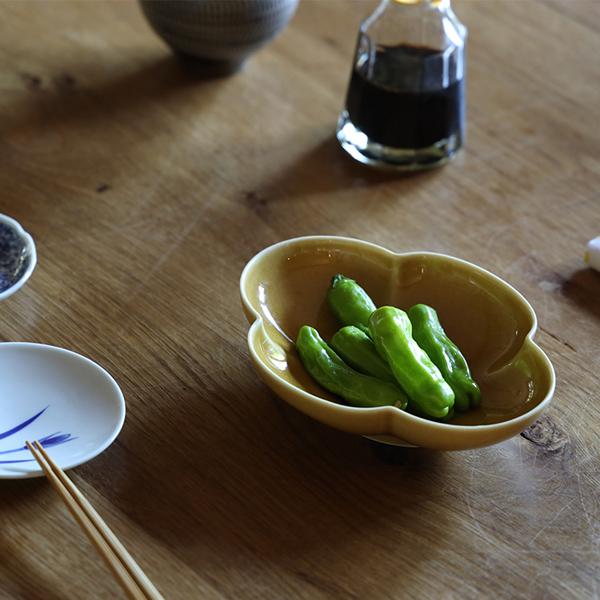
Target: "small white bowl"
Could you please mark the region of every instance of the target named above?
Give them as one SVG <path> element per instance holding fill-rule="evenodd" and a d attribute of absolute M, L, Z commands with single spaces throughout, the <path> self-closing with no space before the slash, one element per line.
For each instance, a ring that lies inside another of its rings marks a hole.
<path fill-rule="evenodd" d="M 0 479 L 16 479 L 42 476 L 42 472 L 25 446 L 25 441 L 39 440 L 59 466 L 65 470 L 84 463 L 98 455 L 113 442 L 121 430 L 125 416 L 125 402 L 120 388 L 109 373 L 91 360 L 71 351 L 42 344 L 13 342 L 0 344 Z"/>
<path fill-rule="evenodd" d="M 23 286 L 31 275 L 37 262 L 36 249 L 33 239 L 16 220 L 0 213 L 0 300 L 6 299 Z"/>

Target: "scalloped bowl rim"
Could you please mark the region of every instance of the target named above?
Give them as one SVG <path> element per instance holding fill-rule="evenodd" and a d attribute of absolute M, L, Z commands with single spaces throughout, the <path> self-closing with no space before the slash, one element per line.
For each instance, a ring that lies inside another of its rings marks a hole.
<path fill-rule="evenodd" d="M 341 236 L 316 235 L 291 238 L 274 244 L 263 249 L 250 259 L 243 270 L 240 279 L 240 292 L 244 307 L 256 317 L 249 329 L 247 336 L 248 347 L 254 362 L 267 372 L 269 376 L 276 378 L 284 387 L 308 401 L 320 403 L 328 407 L 332 404 L 339 413 L 356 414 L 366 411 L 388 413 L 406 419 L 410 422 L 426 424 L 436 430 L 458 432 L 491 431 L 528 422 L 533 414 L 541 413 L 550 403 L 554 394 L 556 382 L 555 372 L 551 362 L 544 351 L 533 340 L 538 324 L 536 314 L 528 300 L 510 284 L 495 274 L 471 262 L 447 254 L 427 251 L 395 252 L 377 244 L 351 237 Z M 375 250 L 397 257 L 424 256 L 422 255 L 440 257 L 458 263 L 492 278 L 510 290 L 522 303 L 527 309 L 532 319 L 532 327 L 524 338 L 523 345 L 529 343 L 538 349 L 546 364 L 550 378 L 550 385 L 546 396 L 528 411 L 514 418 L 490 424 L 470 425 L 461 425 L 431 421 L 390 406 L 366 408 L 349 406 L 333 402 L 310 393 L 292 384 L 264 365 L 262 360 L 253 349 L 252 338 L 256 329 L 263 326 L 263 318 L 253 307 L 245 291 L 248 275 L 263 257 L 286 246 L 292 246 L 307 241 L 341 242 L 370 247 Z M 380 435 L 390 435 L 382 431 Z M 380 434 L 368 434 L 369 437 Z"/>
<path fill-rule="evenodd" d="M 37 263 L 37 255 L 35 243 L 32 236 L 27 232 L 17 220 L 4 214 L 0 214 L 0 222 L 12 227 L 24 242 L 29 254 L 29 263 L 27 268 L 18 281 L 2 292 L 0 292 L 0 301 L 6 299 L 20 289 L 29 279 Z"/>

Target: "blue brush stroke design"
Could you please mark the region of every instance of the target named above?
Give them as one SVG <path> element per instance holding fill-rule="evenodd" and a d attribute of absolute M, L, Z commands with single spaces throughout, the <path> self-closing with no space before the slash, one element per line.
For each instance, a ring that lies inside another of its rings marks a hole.
<path fill-rule="evenodd" d="M 49 407 L 48 405 L 38 413 L 24 422 L 5 432 L 0 433 L 0 440 L 10 436 L 25 428 L 43 414 Z"/>
<path fill-rule="evenodd" d="M 38 440 L 43 447 L 50 447 L 62 444 L 77 438 L 72 436 L 67 433 L 62 435 L 60 432 L 56 432 Z M 8 454 L 28 450 L 27 446 L 23 444 L 23 446 L 16 448 L 0 451 L 0 455 Z"/>
<path fill-rule="evenodd" d="M 77 437 L 70 434 L 62 434 L 58 432 L 56 433 L 38 440 L 43 447 L 46 448 L 62 444 L 77 439 Z M 34 462 L 36 459 L 15 459 L 11 460 L 0 460 L 0 465 L 7 464 Z M 25 446 L 19 448 L 3 451 L 0 452 L 0 454 L 5 454 L 24 451 L 29 449 Z"/>
<path fill-rule="evenodd" d="M 62 433 L 59 431 L 48 435 L 38 440 L 43 447 L 46 448 L 63 444 L 78 438 L 68 433 Z M 20 431 L 29 425 L 44 413 L 49 408 L 49 404 L 37 414 L 11 429 L 0 434 L 0 439 L 3 439 Z M 0 460 L 0 465 L 30 462 L 36 461 L 32 458 L 24 459 Z M 28 450 L 27 445 L 16 448 L 0 451 L 0 455 L 9 454 Z"/>

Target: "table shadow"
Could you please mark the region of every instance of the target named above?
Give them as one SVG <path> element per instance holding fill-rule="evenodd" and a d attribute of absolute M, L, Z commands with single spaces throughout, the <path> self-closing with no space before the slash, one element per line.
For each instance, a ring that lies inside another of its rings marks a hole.
<path fill-rule="evenodd" d="M 257 383 L 241 393 L 233 381 L 211 393 L 181 389 L 175 394 L 176 404 L 189 410 L 173 411 L 153 410 L 152 397 L 144 398 L 144 423 L 123 432 L 116 449 L 80 468 L 82 476 L 121 511 L 196 572 L 228 571 L 241 561 L 253 561 L 257 556 L 284 567 L 309 562 L 331 542 L 335 548 L 355 547 L 366 537 L 376 534 L 378 543 L 389 544 L 394 553 L 411 552 L 406 541 L 389 535 L 390 523 L 396 533 L 413 522 L 432 498 L 440 495 L 446 460 L 445 454 L 421 450 L 396 450 L 393 461 L 378 460 L 366 439 L 332 430 L 290 408 Z M 445 515 L 436 513 L 435 522 L 444 521 Z M 159 395 L 168 393 L 166 389 L 154 391 Z M 339 565 L 340 574 L 346 566 Z"/>
<path fill-rule="evenodd" d="M 103 82 L 90 85 L 85 80 L 98 78 L 97 66 L 67 65 L 59 72 L 51 76 L 25 71 L 19 73 L 24 86 L 30 92 L 24 100 L 21 96 L 18 103 L 9 112 L 10 120 L 6 119 L 2 128 L 4 134 L 8 136 L 18 135 L 21 129 L 31 130 L 37 137 L 49 130 L 53 132 L 82 122 L 87 127 L 93 126 L 95 122 L 103 122 L 120 114 L 138 110 L 151 103 L 164 102 L 188 89 L 204 89 L 207 93 L 195 102 L 201 110 L 203 100 L 210 101 L 209 90 L 217 90 L 223 78 L 203 76 L 185 67 L 178 58 L 169 53 L 153 57 L 134 69 Z"/>
<path fill-rule="evenodd" d="M 2 559 L 0 563 L 0 576 L 3 581 L 3 588 L 5 592 L 10 586 L 12 599 L 19 598 L 30 600 L 64 600 L 64 595 L 56 591 L 55 584 L 46 578 L 39 566 L 39 558 L 34 549 L 25 547 L 18 543 L 11 543 L 6 539 L 5 534 L 0 532 L 0 555 Z M 31 591 L 35 589 L 35 593 Z"/>
<path fill-rule="evenodd" d="M 340 146 L 331 126 L 317 128 L 311 134 L 314 140 L 307 150 L 289 164 L 278 171 L 277 175 L 266 181 L 254 194 L 268 198 L 275 197 L 282 200 L 303 199 L 310 195 L 332 192 L 339 190 L 392 186 L 408 191 L 440 175 L 442 169 L 423 171 L 407 172 L 379 169 L 364 165 L 351 158 Z"/>
<path fill-rule="evenodd" d="M 62 600 L 63 596 L 56 591 L 54 583 L 46 577 L 41 567 L 36 548 L 23 544 L 23 538 L 10 538 L 5 527 L 0 527 L 0 578 L 4 581 L 3 588 L 5 592 L 9 586 L 12 593 L 18 594 L 17 598 L 25 598 L 29 600 Z M 16 509 L 25 502 L 29 504 L 35 504 L 39 496 L 55 492 L 49 492 L 49 485 L 45 478 L 13 480 L 3 481 L 0 490 L 0 508 L 6 517 L 6 511 L 12 508 Z M 34 588 L 36 593 L 32 595 Z"/>
<path fill-rule="evenodd" d="M 600 320 L 600 274 L 589 267 L 575 272 L 567 279 L 562 284 L 561 290 L 564 296 L 574 303 L 581 309 L 587 312 L 596 318 Z"/>

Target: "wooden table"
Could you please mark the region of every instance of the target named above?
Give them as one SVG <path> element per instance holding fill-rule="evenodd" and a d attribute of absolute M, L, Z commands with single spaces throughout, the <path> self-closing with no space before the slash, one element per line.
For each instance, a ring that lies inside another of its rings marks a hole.
<path fill-rule="evenodd" d="M 468 146 L 446 169 L 405 178 L 381 174 L 352 162 L 337 146 L 333 133 L 346 88 L 358 23 L 375 3 L 345 0 L 304 0 L 289 28 L 233 77 L 201 82 L 183 71 L 147 26 L 135 2 L 4 1 L 0 47 L 0 211 L 18 219 L 36 240 L 40 261 L 29 283 L 1 306 L 0 329 L 3 340 L 44 342 L 80 352 L 107 368 L 122 386 L 129 414 L 119 439 L 99 457 L 71 474 L 167 598 L 590 598 L 600 596 L 600 397 L 596 375 L 600 370 L 600 277 L 581 262 L 585 243 L 600 232 L 600 4 L 593 0 L 461 0 L 454 8 L 470 29 Z M 461 453 L 435 453 L 419 450 L 377 454 L 367 440 L 324 427 L 287 407 L 260 382 L 249 362 L 238 292 L 239 275 L 246 261 L 261 248 L 286 238 L 317 232 L 361 237 L 396 250 L 429 249 L 469 259 L 507 279 L 529 298 L 539 316 L 538 340 L 557 368 L 558 386 L 552 408 L 536 427 L 498 446 Z M 42 479 L 0 483 L 0 598 L 117 598 L 121 592 L 46 481 Z"/>

